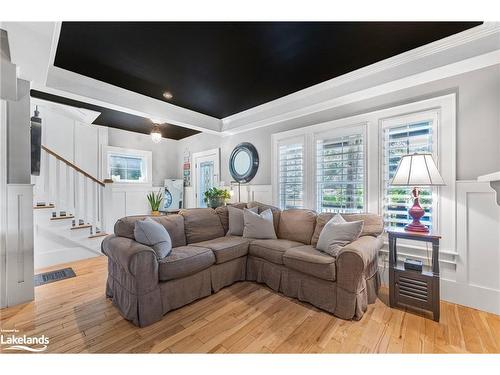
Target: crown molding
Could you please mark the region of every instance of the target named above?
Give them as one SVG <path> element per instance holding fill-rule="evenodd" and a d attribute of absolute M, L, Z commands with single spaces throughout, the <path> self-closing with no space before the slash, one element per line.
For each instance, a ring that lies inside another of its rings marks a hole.
<path fill-rule="evenodd" d="M 163 122 L 214 134 L 220 134 L 222 124 L 221 120 L 213 117 L 190 110 L 128 90 L 54 66 L 50 66 L 45 89 L 40 90 L 48 92 L 55 90 L 61 95 L 71 99 L 77 100 L 131 114 L 143 117 L 157 119 Z"/>
<path fill-rule="evenodd" d="M 189 110 L 56 67 L 53 65 L 57 49 L 62 22 L 31 23 L 5 23 L 4 24 L 15 42 L 11 47 L 12 56 L 19 59 L 20 77 L 33 82 L 33 87 L 46 92 L 148 118 L 156 118 L 169 123 L 209 133 L 223 136 L 239 133 L 310 114 L 408 87 L 417 85 L 499 63 L 497 53 L 500 49 L 500 22 L 487 23 L 362 68 L 225 118 L 222 120 Z M 33 51 L 37 51 L 37 59 L 33 58 Z"/>
<path fill-rule="evenodd" d="M 495 35 L 499 37 L 491 43 L 500 49 L 500 22 L 487 23 L 448 37 L 367 66 L 354 71 L 263 104 L 222 119 L 222 131 L 227 134 L 249 130 L 249 123 L 262 122 L 264 117 L 274 117 L 265 114 L 268 112 L 292 112 L 309 105 L 311 101 L 317 100 L 322 96 L 335 96 L 335 92 L 341 87 L 356 82 L 399 68 L 400 69 L 413 63 L 417 64 L 423 60 L 472 43 L 478 45 L 479 54 L 487 49 L 479 42 L 487 38 Z"/>
<path fill-rule="evenodd" d="M 294 102 L 290 110 L 273 116 L 266 117 L 260 120 L 250 122 L 234 128 L 223 130 L 224 136 L 229 136 L 272 125 L 296 118 L 302 117 L 352 103 L 357 102 L 393 92 L 457 75 L 484 68 L 490 66 L 500 64 L 500 49 L 495 51 L 458 62 L 392 81 L 334 98 L 309 105 L 294 107 Z"/>
<path fill-rule="evenodd" d="M 76 121 L 86 124 L 92 124 L 95 119 L 102 113 L 100 112 L 84 108 L 78 108 L 37 98 L 32 98 L 31 101 L 32 106 L 38 105 L 42 110 L 40 111 L 43 116 L 43 109 L 49 109 L 54 112 L 59 113 Z"/>

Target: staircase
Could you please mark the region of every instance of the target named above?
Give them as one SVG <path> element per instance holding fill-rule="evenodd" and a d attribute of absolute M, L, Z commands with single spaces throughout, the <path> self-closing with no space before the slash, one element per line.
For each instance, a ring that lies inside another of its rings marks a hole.
<path fill-rule="evenodd" d="M 101 181 L 47 147 L 42 145 L 41 166 L 41 175 L 34 178 L 35 187 L 34 192 L 35 254 L 35 268 L 39 268 L 100 255 L 100 245 L 106 233 L 106 208 L 112 211 L 111 200 L 112 195 L 110 191 L 112 180 Z"/>

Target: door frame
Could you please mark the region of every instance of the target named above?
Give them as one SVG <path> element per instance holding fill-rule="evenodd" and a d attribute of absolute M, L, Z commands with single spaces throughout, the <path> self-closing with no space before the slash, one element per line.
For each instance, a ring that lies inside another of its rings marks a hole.
<path fill-rule="evenodd" d="M 195 207 L 199 207 L 198 202 L 197 196 L 198 182 L 198 168 L 197 159 L 203 157 L 212 156 L 212 155 L 216 156 L 217 163 L 218 164 L 214 166 L 214 170 L 218 173 L 216 175 L 217 177 L 216 182 L 220 183 L 220 164 L 221 159 L 220 154 L 220 148 L 215 148 L 209 150 L 193 153 L 191 157 L 191 165 L 194 170 L 193 177 L 193 185 L 192 198 L 195 203 Z"/>

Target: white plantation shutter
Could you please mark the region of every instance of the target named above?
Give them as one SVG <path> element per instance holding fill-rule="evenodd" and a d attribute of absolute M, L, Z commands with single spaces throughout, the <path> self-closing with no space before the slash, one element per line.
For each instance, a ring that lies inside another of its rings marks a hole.
<path fill-rule="evenodd" d="M 365 182 L 364 163 L 364 138 L 362 130 L 359 130 L 347 135 L 330 137 L 316 140 L 316 195 L 317 201 L 316 206 L 318 211 L 323 212 L 360 212 L 364 211 L 364 186 Z"/>
<path fill-rule="evenodd" d="M 410 123 L 406 123 L 385 127 L 383 133 L 383 210 L 385 227 L 402 227 L 409 223 L 411 219 L 408 214 L 408 209 L 411 205 L 411 193 L 412 187 L 396 186 L 390 186 L 390 182 L 395 174 L 401 156 L 417 152 L 433 152 L 433 143 L 432 120 L 427 120 Z M 422 188 L 420 194 L 420 204 L 426 213 L 421 220 L 422 224 L 432 227 L 432 188 Z"/>
<path fill-rule="evenodd" d="M 304 143 L 301 141 L 292 142 L 280 143 L 278 147 L 278 174 L 279 196 L 279 204 L 281 209 L 294 208 L 304 208 L 304 201 Z"/>

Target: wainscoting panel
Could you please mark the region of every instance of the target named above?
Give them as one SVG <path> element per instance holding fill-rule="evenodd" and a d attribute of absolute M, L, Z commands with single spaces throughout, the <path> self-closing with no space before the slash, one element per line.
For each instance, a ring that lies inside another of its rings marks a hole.
<path fill-rule="evenodd" d="M 456 282 L 450 283 L 446 279 L 442 285 L 443 297 L 453 302 L 495 313 L 500 315 L 500 207 L 496 203 L 494 190 L 486 182 L 460 181 L 457 185 L 457 253 Z"/>
<path fill-rule="evenodd" d="M 6 237 L 6 274 L 7 286 L 6 290 L 7 298 L 7 306 L 11 306 L 28 301 L 32 300 L 34 296 L 33 278 L 34 270 L 33 223 L 33 210 L 32 206 L 33 198 L 33 185 L 29 184 L 7 184 L 7 214 Z"/>
<path fill-rule="evenodd" d="M 135 215 L 145 215 L 150 214 L 150 208 L 146 197 L 149 192 L 158 192 L 159 187 L 143 186 L 130 186 L 117 184 L 113 184 L 111 196 L 112 196 L 112 211 L 113 215 L 108 222 L 115 223 L 120 217 Z"/>
<path fill-rule="evenodd" d="M 247 190 L 248 197 L 248 201 L 257 201 L 266 204 L 272 205 L 272 185 L 247 185 L 248 191 Z"/>

